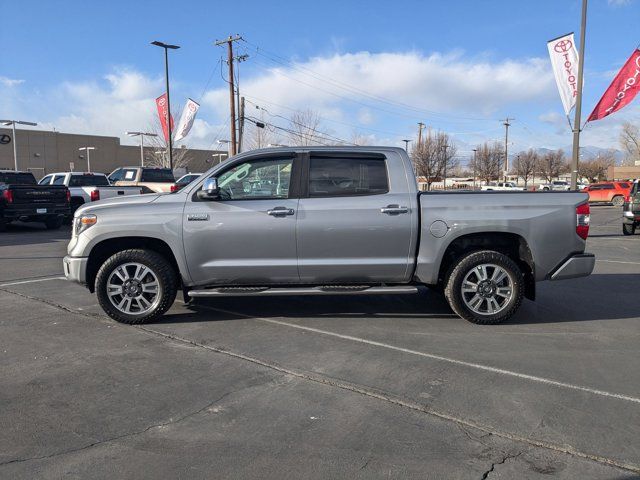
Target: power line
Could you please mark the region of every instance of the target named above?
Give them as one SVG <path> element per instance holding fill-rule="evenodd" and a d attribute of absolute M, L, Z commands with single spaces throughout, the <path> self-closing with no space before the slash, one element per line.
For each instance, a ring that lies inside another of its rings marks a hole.
<path fill-rule="evenodd" d="M 404 103 L 373 94 L 359 88 L 337 80 L 298 64 L 293 63 L 280 55 L 268 51 L 250 42 L 243 38 L 244 42 L 252 46 L 257 54 L 273 62 L 290 68 L 300 72 L 318 80 L 329 83 L 350 93 L 356 93 L 360 95 L 398 108 L 398 107 L 418 113 L 434 116 L 446 117 L 454 119 L 473 121 L 479 121 L 494 120 L 486 117 L 474 117 L 457 115 L 420 108 Z M 370 107 L 380 109 L 379 107 L 372 106 Z M 312 86 L 314 88 L 322 89 Z"/>

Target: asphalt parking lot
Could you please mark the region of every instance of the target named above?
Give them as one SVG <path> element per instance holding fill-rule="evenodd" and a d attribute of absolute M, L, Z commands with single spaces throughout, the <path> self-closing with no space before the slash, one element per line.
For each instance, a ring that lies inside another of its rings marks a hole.
<path fill-rule="evenodd" d="M 36 225 L 16 225 L 0 236 L 0 478 L 367 478 L 522 478 L 640 479 L 640 235 L 622 237 L 620 208 L 592 206 L 592 227 L 587 249 L 598 256 L 593 276 L 565 282 L 538 284 L 538 302 L 526 301 L 514 319 L 500 326 L 476 326 L 454 316 L 442 298 L 428 291 L 409 296 L 223 299 L 186 305 L 179 301 L 159 322 L 138 327 L 121 325 L 107 318 L 87 290 L 60 277 L 69 230 L 47 231 Z"/>

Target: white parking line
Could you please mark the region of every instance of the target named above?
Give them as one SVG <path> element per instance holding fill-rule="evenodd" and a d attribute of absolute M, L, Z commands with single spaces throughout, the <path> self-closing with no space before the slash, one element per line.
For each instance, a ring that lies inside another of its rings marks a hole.
<path fill-rule="evenodd" d="M 311 327 L 304 326 L 270 318 L 256 317 L 236 312 L 204 305 L 199 306 L 211 310 L 257 320 L 269 323 L 321 334 L 341 339 L 374 346 L 453 364 L 517 378 L 562 388 L 580 391 L 604 397 L 613 398 L 640 404 L 640 398 L 605 391 L 585 386 L 577 385 L 509 370 L 456 359 L 439 355 L 409 349 L 367 339 Z"/>
<path fill-rule="evenodd" d="M 56 276 L 54 277 L 49 277 L 41 278 L 26 280 L 17 281 L 6 283 L 0 284 L 0 287 L 4 287 L 16 285 L 33 283 L 54 280 L 65 279 L 65 277 L 63 276 Z"/>
<path fill-rule="evenodd" d="M 636 265 L 640 265 L 640 262 L 624 261 L 612 260 L 600 259 L 596 259 L 596 262 L 610 263 L 625 264 Z"/>

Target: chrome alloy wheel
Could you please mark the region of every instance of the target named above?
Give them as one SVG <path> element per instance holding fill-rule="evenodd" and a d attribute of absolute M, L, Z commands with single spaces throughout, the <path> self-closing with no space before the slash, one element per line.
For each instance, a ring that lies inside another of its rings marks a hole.
<path fill-rule="evenodd" d="M 513 294 L 513 280 L 509 274 L 504 268 L 494 264 L 481 264 L 476 266 L 465 275 L 461 287 L 462 297 L 466 306 L 475 313 L 481 315 L 493 315 L 498 313 L 504 309 L 509 303 Z"/>
<path fill-rule="evenodd" d="M 109 276 L 107 282 L 107 295 L 110 301 L 115 308 L 124 313 L 131 315 L 139 315 L 144 314 L 154 309 L 161 300 L 161 291 L 159 282 L 155 273 L 148 267 L 140 263 L 132 262 L 119 265 Z"/>

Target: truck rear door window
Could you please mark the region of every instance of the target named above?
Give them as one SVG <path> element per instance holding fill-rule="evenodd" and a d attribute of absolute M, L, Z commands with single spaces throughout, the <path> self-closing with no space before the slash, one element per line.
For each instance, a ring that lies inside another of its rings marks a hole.
<path fill-rule="evenodd" d="M 100 175 L 74 175 L 70 177 L 69 187 L 94 186 L 108 186 L 109 183 L 106 176 Z"/>
<path fill-rule="evenodd" d="M 55 175 L 52 183 L 54 185 L 64 185 L 65 177 L 65 175 Z"/>
<path fill-rule="evenodd" d="M 135 169 L 124 169 L 123 172 L 122 176 L 122 180 L 129 181 L 135 181 L 137 170 Z"/>
<path fill-rule="evenodd" d="M 374 195 L 387 193 L 389 189 L 386 162 L 384 158 L 367 158 L 329 157 L 312 156 L 310 160 L 309 181 L 309 197 L 318 197 L 349 196 Z"/>

